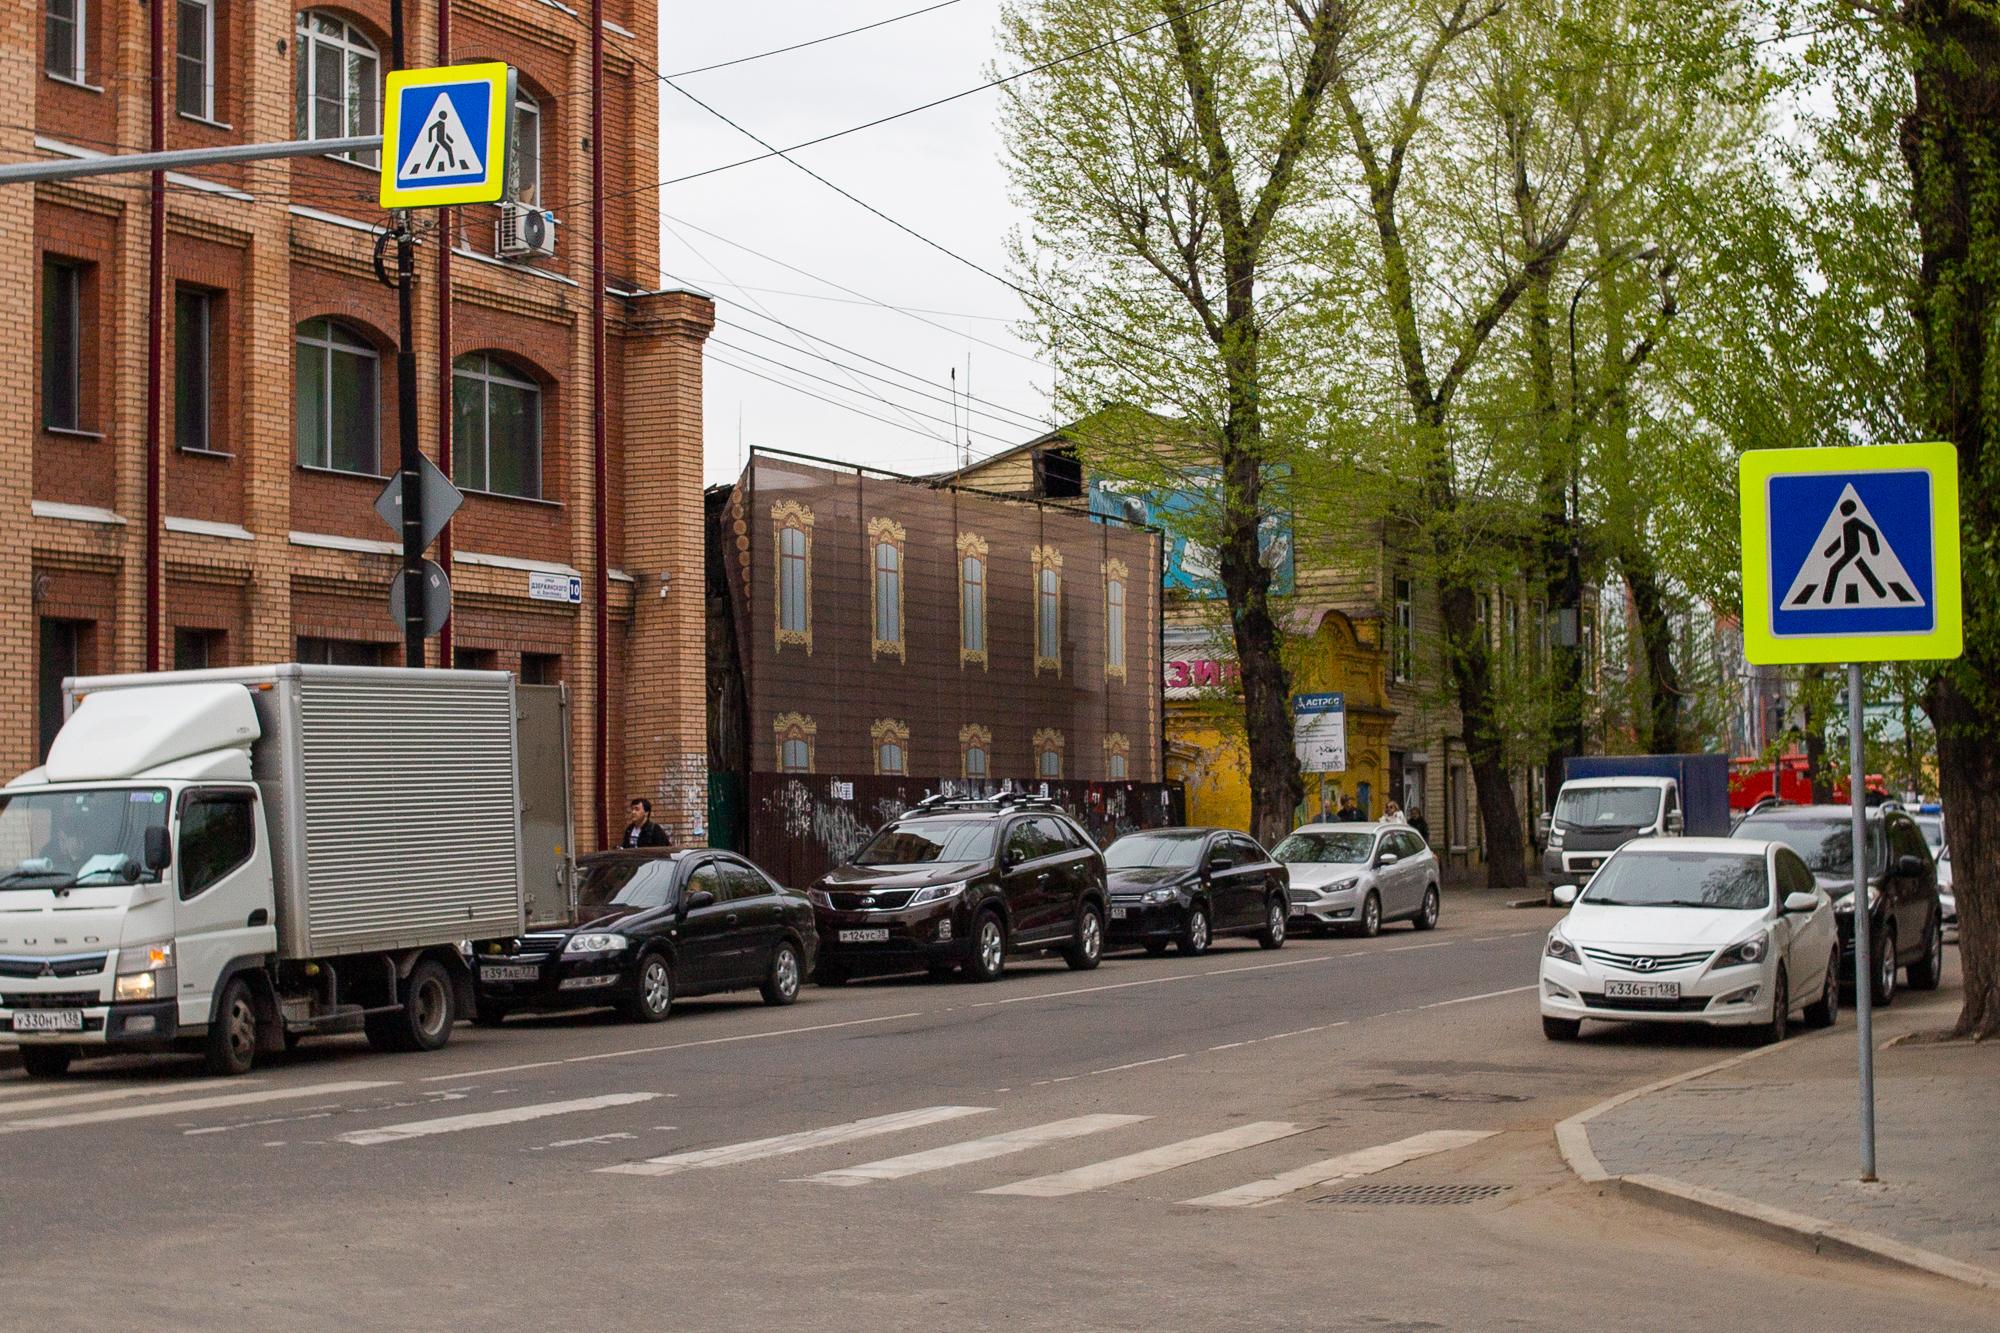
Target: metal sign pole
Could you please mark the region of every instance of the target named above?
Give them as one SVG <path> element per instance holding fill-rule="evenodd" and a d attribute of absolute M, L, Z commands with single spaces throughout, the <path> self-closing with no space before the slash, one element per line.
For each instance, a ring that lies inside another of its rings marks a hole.
<path fill-rule="evenodd" d="M 425 664 L 426 611 L 424 582 L 421 449 L 418 437 L 418 408 L 413 314 L 414 244 L 409 210 L 403 208 L 396 213 L 397 283 L 399 310 L 398 380 L 399 470 L 402 492 L 401 528 L 405 666 L 420 668 Z M 392 60 L 397 70 L 408 68 L 403 0 L 391 0 Z M 384 142 L 384 154 L 394 152 L 396 145 Z"/>
<path fill-rule="evenodd" d="M 1873 923 L 1867 883 L 1867 843 L 1866 839 L 1863 676 L 1860 663 L 1849 664 L 1848 699 L 1850 742 L 1850 798 L 1853 878 L 1852 915 L 1854 935 L 1856 1003 L 1859 1064 L 1859 1117 L 1863 1182 L 1877 1180 L 1873 1062 L 1871 964 Z"/>

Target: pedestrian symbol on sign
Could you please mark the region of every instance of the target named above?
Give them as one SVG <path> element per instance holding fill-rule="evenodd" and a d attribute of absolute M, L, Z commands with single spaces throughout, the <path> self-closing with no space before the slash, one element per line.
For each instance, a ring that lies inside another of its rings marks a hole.
<path fill-rule="evenodd" d="M 1810 555 L 1791 584 L 1784 601 L 1786 608 L 1803 609 L 1815 606 L 1838 606 L 1861 608 L 1920 606 L 1924 603 L 1911 578 L 1851 483 L 1842 488 L 1839 500 L 1821 528 Z"/>
<path fill-rule="evenodd" d="M 450 95 L 439 93 L 424 118 L 424 128 L 410 148 L 398 173 L 398 178 L 405 181 L 460 177 L 476 178 L 484 172 L 470 135 Z"/>

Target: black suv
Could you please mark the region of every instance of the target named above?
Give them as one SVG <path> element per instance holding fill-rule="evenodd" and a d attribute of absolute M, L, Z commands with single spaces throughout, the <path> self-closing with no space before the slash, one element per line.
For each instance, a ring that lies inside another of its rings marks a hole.
<path fill-rule="evenodd" d="M 928 800 L 885 826 L 845 865 L 824 875 L 810 891 L 821 949 L 816 980 L 835 986 L 856 975 L 922 970 L 941 976 L 961 968 L 968 979 L 987 982 L 1001 976 L 1007 954 L 1059 951 L 1075 970 L 1096 968 L 1103 948 L 1107 901 L 1105 860 L 1088 834 L 1050 802 L 1005 794 L 993 800 Z"/>
<path fill-rule="evenodd" d="M 1879 1006 L 1889 1005 L 1895 996 L 1897 971 L 1904 968 L 1912 990 L 1936 989 L 1943 971 L 1943 917 L 1935 864 L 1918 823 L 1898 807 L 1884 806 L 1866 811 L 1867 871 L 1871 928 L 1872 1001 Z M 1821 887 L 1833 898 L 1843 957 L 1843 984 L 1853 984 L 1854 920 L 1851 809 L 1846 806 L 1772 806 L 1754 811 L 1737 826 L 1734 837 L 1786 843 L 1803 858 Z"/>

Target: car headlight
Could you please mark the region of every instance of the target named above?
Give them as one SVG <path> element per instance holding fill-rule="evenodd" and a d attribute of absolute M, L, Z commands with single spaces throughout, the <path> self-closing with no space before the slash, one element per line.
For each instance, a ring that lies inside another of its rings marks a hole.
<path fill-rule="evenodd" d="M 952 900 L 964 893 L 969 887 L 970 881 L 962 881 L 948 884 L 928 886 L 917 891 L 909 901 L 909 906 L 915 906 Z"/>
<path fill-rule="evenodd" d="M 1361 884 L 1361 877 L 1357 875 L 1341 879 L 1328 886 L 1327 892 L 1341 892 L 1353 890 Z"/>
<path fill-rule="evenodd" d="M 807 896 L 810 903 L 815 906 L 831 909 L 832 903 L 829 893 L 816 888 L 808 891 Z"/>
<path fill-rule="evenodd" d="M 1174 900 L 1179 891 L 1171 886 L 1149 890 L 1144 896 L 1143 901 L 1148 904 L 1164 904 Z"/>
<path fill-rule="evenodd" d="M 1562 961 L 1581 966 L 1582 960 L 1576 949 L 1560 935 L 1552 931 L 1545 947 L 1545 955 Z"/>
<path fill-rule="evenodd" d="M 610 953 L 623 950 L 627 944 L 626 936 L 615 933 L 589 933 L 572 936 L 564 950 L 564 956 Z"/>
<path fill-rule="evenodd" d="M 174 946 L 170 940 L 121 948 L 114 985 L 114 1001 L 147 1001 L 173 996 L 178 988 Z"/>
<path fill-rule="evenodd" d="M 1717 968 L 1759 963 L 1767 956 L 1768 942 L 1764 936 L 1758 935 L 1742 941 L 1723 951 L 1716 959 L 1713 966 Z"/>

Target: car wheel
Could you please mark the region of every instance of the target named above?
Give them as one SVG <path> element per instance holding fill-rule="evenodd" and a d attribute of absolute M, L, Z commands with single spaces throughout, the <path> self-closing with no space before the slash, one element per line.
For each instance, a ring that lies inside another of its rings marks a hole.
<path fill-rule="evenodd" d="M 1545 1038 L 1552 1041 L 1573 1041 L 1579 1036 L 1581 1028 L 1581 1020 L 1543 1016 L 1541 1021 Z"/>
<path fill-rule="evenodd" d="M 258 1019 L 254 999 L 247 984 L 239 978 L 231 980 L 225 987 L 217 1009 L 217 1019 L 209 1026 L 204 1049 L 204 1065 L 206 1072 L 214 1076 L 233 1077 L 247 1074 L 254 1064 L 258 1042 Z"/>
<path fill-rule="evenodd" d="M 1004 927 L 997 913 L 987 909 L 980 913 L 974 924 L 972 950 L 964 966 L 964 977 L 975 982 L 990 982 L 998 979 L 1004 971 L 1006 939 Z"/>
<path fill-rule="evenodd" d="M 63 1076 L 67 1071 L 76 1053 L 73 1047 L 33 1045 L 20 1047 L 20 1055 L 24 1071 L 28 1076 L 36 1078 L 55 1078 Z"/>
<path fill-rule="evenodd" d="M 1073 943 L 1064 950 L 1065 961 L 1072 970 L 1091 970 L 1097 967 L 1101 958 L 1103 943 L 1103 926 L 1099 911 L 1095 906 L 1087 904 L 1080 911 Z"/>
<path fill-rule="evenodd" d="M 1287 937 L 1288 915 L 1288 904 L 1282 897 L 1272 897 L 1267 904 L 1265 927 L 1258 937 L 1261 948 L 1273 950 L 1282 948 Z"/>
<path fill-rule="evenodd" d="M 1359 921 L 1353 932 L 1363 938 L 1373 938 L 1378 935 L 1381 925 L 1381 907 L 1378 894 L 1372 890 L 1366 896 Z"/>
<path fill-rule="evenodd" d="M 1838 1019 L 1840 991 L 1840 954 L 1836 948 L 1827 966 L 1820 999 L 1804 1009 L 1804 1017 L 1807 1024 L 1816 1028 L 1832 1027 Z"/>
<path fill-rule="evenodd" d="M 1871 999 L 1875 1008 L 1888 1008 L 1895 998 L 1898 967 L 1896 960 L 1896 939 L 1893 924 L 1882 932 L 1875 940 L 1875 953 L 1872 959 L 1874 976 L 1871 985 Z"/>
<path fill-rule="evenodd" d="M 1760 1044 L 1773 1044 L 1784 1041 L 1788 1034 L 1790 1002 L 1788 976 L 1781 965 L 1776 972 L 1773 985 L 1772 1014 L 1769 1022 L 1755 1030 Z"/>
<path fill-rule="evenodd" d="M 1197 903 L 1190 909 L 1187 926 L 1178 942 L 1180 952 L 1185 955 L 1196 956 L 1206 952 L 1211 942 L 1211 929 L 1208 911 L 1205 905 Z"/>
<path fill-rule="evenodd" d="M 1909 988 L 1916 991 L 1928 991 L 1937 989 L 1942 979 L 1943 967 L 1943 949 L 1942 928 L 1938 918 L 1934 915 L 1927 930 L 1923 957 L 1919 962 L 1909 966 L 1906 972 L 1906 978 Z"/>
<path fill-rule="evenodd" d="M 1163 939 L 1147 939 L 1144 944 L 1144 950 L 1149 956 L 1156 957 L 1165 956 L 1170 949 L 1170 941 Z"/>
<path fill-rule="evenodd" d="M 797 999 L 802 977 L 802 968 L 797 947 L 789 940 L 781 940 L 776 947 L 767 976 L 760 990 L 763 1001 L 768 1005 L 777 1006 L 789 1005 Z"/>
<path fill-rule="evenodd" d="M 1418 931 L 1427 931 L 1435 928 L 1440 914 L 1440 895 L 1436 886 L 1427 886 L 1421 907 L 1412 921 L 1413 927 Z"/>
<path fill-rule="evenodd" d="M 618 1010 L 629 1021 L 651 1023 L 662 1021 L 669 1016 L 675 992 L 672 965 L 660 952 L 650 952 L 641 958 L 631 993 L 620 999 Z"/>

